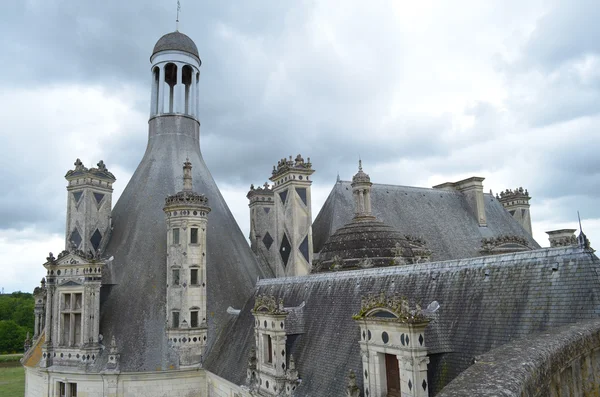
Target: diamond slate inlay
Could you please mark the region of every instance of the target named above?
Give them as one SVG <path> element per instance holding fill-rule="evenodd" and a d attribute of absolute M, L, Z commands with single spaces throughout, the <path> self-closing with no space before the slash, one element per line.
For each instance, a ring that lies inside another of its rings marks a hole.
<path fill-rule="evenodd" d="M 283 205 L 285 206 L 287 196 L 288 192 L 287 190 L 284 191 L 279 193 L 281 200 Z"/>
<path fill-rule="evenodd" d="M 409 378 L 408 385 L 410 390 L 412 390 L 412 383 L 410 379 Z"/>
<path fill-rule="evenodd" d="M 288 265 L 287 264 L 291 251 L 291 246 L 288 239 L 286 234 L 284 233 L 280 248 L 280 254 L 283 262 L 284 268 Z"/>
<path fill-rule="evenodd" d="M 273 239 L 269 233 L 270 232 L 266 232 L 266 233 L 262 240 L 268 251 L 274 240 Z"/>
<path fill-rule="evenodd" d="M 78 203 L 83 193 L 82 191 L 77 191 L 79 192 L 73 192 L 73 196 L 76 203 Z"/>
<path fill-rule="evenodd" d="M 81 236 L 77 229 L 74 229 L 70 236 L 69 241 L 74 243 L 78 249 L 82 240 Z"/>
<path fill-rule="evenodd" d="M 270 211 L 270 207 L 263 207 L 263 208 L 266 214 L 267 212 L 267 215 Z"/>
<path fill-rule="evenodd" d="M 102 235 L 98 229 L 97 228 L 90 239 L 90 241 L 94 249 L 94 250 L 98 250 L 102 237 Z"/>
<path fill-rule="evenodd" d="M 307 205 L 307 192 L 306 188 L 296 188 L 296 191 L 298 195 L 301 199 L 303 201 L 304 205 Z"/>
<path fill-rule="evenodd" d="M 100 203 L 104 197 L 104 194 L 100 193 L 93 192 L 95 193 L 93 194 L 97 203 L 100 204 Z"/>
<path fill-rule="evenodd" d="M 422 334 L 420 334 L 419 337 L 419 339 L 418 339 L 421 346 L 423 345 L 424 339 Z"/>
<path fill-rule="evenodd" d="M 427 382 L 424 380 L 423 379 L 422 386 L 423 390 L 425 391 L 427 387 Z"/>
<path fill-rule="evenodd" d="M 309 252 L 308 239 L 308 235 L 307 235 L 302 242 L 299 247 L 299 249 L 306 261 L 309 262 Z"/>

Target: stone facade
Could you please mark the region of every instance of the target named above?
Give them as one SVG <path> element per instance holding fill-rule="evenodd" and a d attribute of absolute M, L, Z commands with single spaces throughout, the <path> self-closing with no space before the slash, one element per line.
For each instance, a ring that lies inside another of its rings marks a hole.
<path fill-rule="evenodd" d="M 90 254 L 86 255 L 78 250 L 73 252 L 64 251 L 56 258 L 50 253 L 44 266 L 47 270 L 46 281 L 45 340 L 42 352 L 42 360 L 39 364 L 43 367 L 50 367 L 56 365 L 67 367 L 86 368 L 94 363 L 101 349 L 99 328 L 100 312 L 100 290 L 102 278 L 102 269 L 106 263 Z"/>

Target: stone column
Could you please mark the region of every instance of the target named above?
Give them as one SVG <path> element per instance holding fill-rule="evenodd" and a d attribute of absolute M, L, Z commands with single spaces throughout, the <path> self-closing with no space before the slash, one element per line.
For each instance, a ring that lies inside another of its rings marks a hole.
<path fill-rule="evenodd" d="M 185 86 L 182 79 L 183 64 L 177 64 L 177 78 L 175 88 L 175 100 L 173 108 L 173 113 L 185 113 Z"/>
<path fill-rule="evenodd" d="M 360 190 L 358 193 L 359 197 L 358 202 L 358 207 L 357 209 L 359 214 L 364 214 L 364 201 L 363 190 Z"/>
<path fill-rule="evenodd" d="M 198 72 L 194 78 L 195 81 L 196 79 L 196 90 L 195 94 L 196 98 L 195 105 L 195 115 L 198 120 L 199 118 L 200 113 L 199 102 L 199 76 L 200 72 L 198 70 Z M 197 75 L 197 79 L 196 77 Z"/>
<path fill-rule="evenodd" d="M 49 279 L 48 282 L 47 292 L 46 311 L 45 329 L 46 337 L 45 335 L 46 344 L 51 345 L 52 336 L 52 326 L 53 328 L 52 320 L 52 316 L 54 296 L 55 288 L 53 279 Z"/>
<path fill-rule="evenodd" d="M 154 68 L 152 68 L 151 71 L 151 96 L 150 107 L 151 105 L 150 113 L 150 117 L 154 116 L 156 112 L 157 100 L 158 82 L 156 82 Z"/>
<path fill-rule="evenodd" d="M 100 308 L 100 284 L 93 286 L 93 299 L 94 297 L 93 306 L 94 309 L 92 314 L 93 316 L 93 322 L 92 333 L 93 343 L 95 344 L 99 343 L 98 336 L 99 338 L 99 330 Z"/>
<path fill-rule="evenodd" d="M 164 98 L 165 74 L 164 67 L 163 65 L 159 65 L 159 70 L 158 93 L 158 108 L 156 114 L 159 115 L 163 113 L 164 113 Z"/>

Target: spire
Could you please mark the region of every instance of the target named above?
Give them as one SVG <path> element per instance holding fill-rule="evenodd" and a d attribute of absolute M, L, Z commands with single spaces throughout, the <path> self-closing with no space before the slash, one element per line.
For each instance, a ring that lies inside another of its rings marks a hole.
<path fill-rule="evenodd" d="M 177 12 L 176 27 L 176 31 L 179 31 L 179 15 L 181 7 L 180 2 L 179 0 L 177 2 Z"/>
<path fill-rule="evenodd" d="M 183 186 L 183 190 L 186 191 L 192 191 L 192 173 L 191 175 L 192 166 L 190 162 L 188 157 L 185 162 L 184 161 L 183 172 L 184 176 L 183 177 L 184 182 Z"/>

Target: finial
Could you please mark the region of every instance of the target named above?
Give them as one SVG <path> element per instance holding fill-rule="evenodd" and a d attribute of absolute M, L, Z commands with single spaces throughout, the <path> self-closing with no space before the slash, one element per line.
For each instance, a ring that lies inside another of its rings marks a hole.
<path fill-rule="evenodd" d="M 362 171 L 362 161 L 359 156 L 359 171 Z"/>
<path fill-rule="evenodd" d="M 339 183 L 341 179 L 340 180 L 340 175 L 338 170 L 337 175 L 336 182 Z"/>
<path fill-rule="evenodd" d="M 179 31 L 179 15 L 181 7 L 180 2 L 179 0 L 177 2 L 177 12 L 176 27 L 176 31 Z"/>
<path fill-rule="evenodd" d="M 580 233 L 582 233 L 582 228 L 580 215 L 579 211 L 577 211 L 579 224 L 580 229 Z"/>

